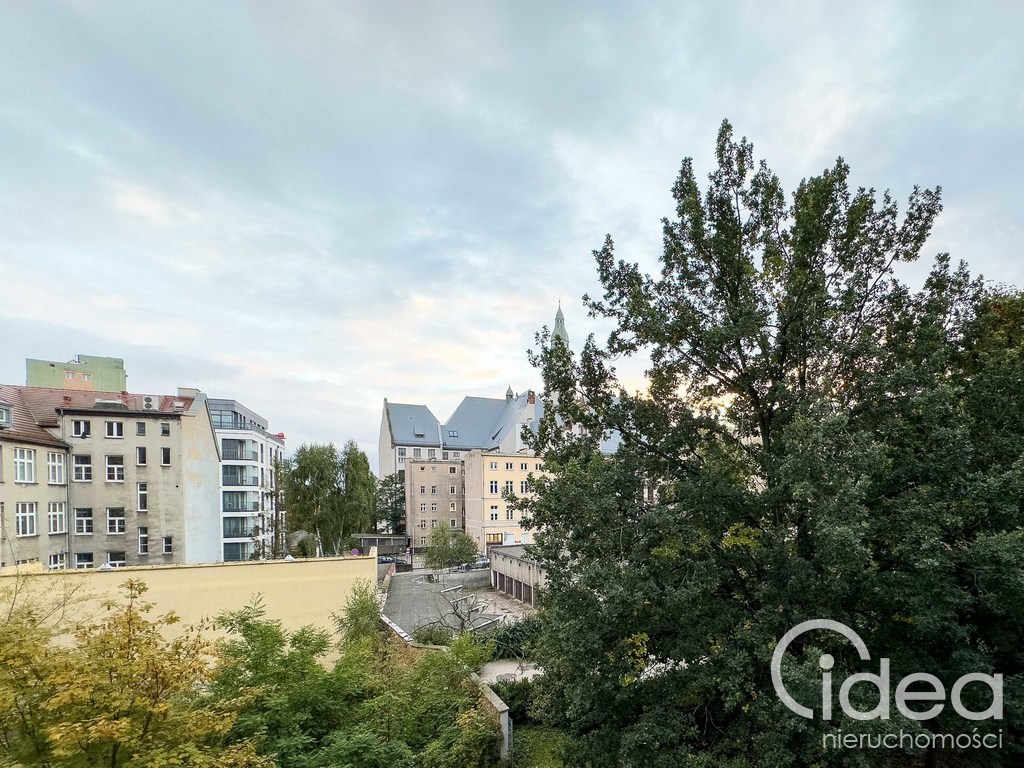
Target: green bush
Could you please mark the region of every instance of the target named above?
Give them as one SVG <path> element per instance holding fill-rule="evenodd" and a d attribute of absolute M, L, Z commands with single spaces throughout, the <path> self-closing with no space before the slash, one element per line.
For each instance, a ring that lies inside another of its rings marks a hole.
<path fill-rule="evenodd" d="M 446 646 L 451 643 L 453 636 L 452 630 L 446 626 L 437 624 L 431 624 L 418 627 L 413 631 L 412 635 L 415 641 L 427 645 L 433 645 Z"/>
<path fill-rule="evenodd" d="M 541 630 L 541 620 L 538 616 L 532 615 L 514 623 L 501 625 L 497 628 L 489 632 L 476 634 L 480 642 L 493 641 L 495 646 L 494 659 L 514 659 L 519 660 L 532 658 L 535 645 L 540 636 Z"/>
<path fill-rule="evenodd" d="M 509 707 L 509 714 L 515 725 L 538 722 L 533 715 L 533 706 L 537 688 L 535 681 L 528 679 L 493 683 L 491 687 L 495 692 Z"/>

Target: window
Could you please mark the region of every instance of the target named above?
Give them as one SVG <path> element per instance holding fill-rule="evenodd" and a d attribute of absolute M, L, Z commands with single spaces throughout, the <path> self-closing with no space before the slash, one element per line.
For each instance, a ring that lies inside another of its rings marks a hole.
<path fill-rule="evenodd" d="M 453 518 L 454 519 L 450 519 L 450 527 L 454 529 L 455 528 L 457 527 L 457 520 Z"/>
<path fill-rule="evenodd" d="M 73 371 L 65 370 L 65 376 L 66 380 L 77 380 L 77 373 Z"/>
<path fill-rule="evenodd" d="M 398 447 L 397 450 L 397 456 L 401 459 L 406 457 L 406 450 L 408 450 L 404 447 Z"/>
<path fill-rule="evenodd" d="M 413 448 L 412 458 L 417 459 L 421 458 L 422 454 L 421 449 L 419 448 Z"/>
<path fill-rule="evenodd" d="M 163 537 L 163 554 L 173 554 L 173 544 L 172 537 L 168 536 Z"/>
<path fill-rule="evenodd" d="M 528 463 L 524 462 L 523 461 L 520 465 L 520 469 L 524 471 L 528 470 Z"/>
<path fill-rule="evenodd" d="M 506 516 L 507 520 L 514 520 L 515 518 L 515 513 L 514 509 L 510 508 L 506 510 Z"/>
<path fill-rule="evenodd" d="M 63 534 L 67 532 L 66 502 L 48 502 L 48 534 Z"/>
<path fill-rule="evenodd" d="M 437 493 L 437 486 L 435 485 L 433 486 L 431 486 L 431 495 L 436 495 Z"/>
<path fill-rule="evenodd" d="M 528 481 L 524 480 L 520 482 L 520 493 L 524 494 L 528 492 Z"/>
<path fill-rule="evenodd" d="M 489 544 L 499 544 L 499 545 L 503 543 L 503 533 L 489 533 L 486 537 L 486 543 Z"/>
<path fill-rule="evenodd" d="M 117 421 L 105 421 L 106 437 L 111 438 L 123 438 L 123 422 Z"/>
<path fill-rule="evenodd" d="M 421 536 L 420 539 L 420 545 L 426 545 L 427 540 L 425 536 Z"/>
<path fill-rule="evenodd" d="M 123 456 L 108 455 L 106 458 L 106 478 L 107 482 L 124 482 L 124 461 Z"/>
<path fill-rule="evenodd" d="M 7 428 L 12 427 L 12 410 L 10 405 L 5 403 L 0 403 L 0 427 Z"/>
<path fill-rule="evenodd" d="M 452 458 L 455 460 L 459 460 L 461 456 L 461 452 L 457 451 L 452 452 Z"/>
<path fill-rule="evenodd" d="M 538 463 L 536 464 L 535 465 L 535 469 L 538 471 L 543 471 L 544 467 L 542 463 Z"/>
<path fill-rule="evenodd" d="M 87 482 L 92 480 L 92 471 L 91 456 L 85 455 L 75 455 L 73 458 L 73 480 L 80 482 Z"/>
<path fill-rule="evenodd" d="M 449 511 L 453 512 L 456 511 L 456 502 L 450 502 L 449 507 Z"/>
<path fill-rule="evenodd" d="M 420 487 L 419 485 L 419 492 L 421 495 L 425 495 L 426 491 L 426 487 L 425 485 L 421 485 Z"/>
<path fill-rule="evenodd" d="M 437 467 L 436 466 L 432 466 L 430 467 L 431 471 L 436 473 L 437 469 Z"/>
<path fill-rule="evenodd" d="M 456 494 L 457 490 L 456 486 L 453 485 L 449 487 L 449 493 L 452 494 Z"/>
<path fill-rule="evenodd" d="M 452 474 L 456 474 L 457 470 L 458 469 L 454 466 L 450 466 L 452 467 L 449 467 L 449 473 Z"/>
<path fill-rule="evenodd" d="M 161 447 L 161 466 L 170 466 L 171 462 L 171 451 L 170 447 Z"/>
<path fill-rule="evenodd" d="M 419 522 L 419 526 L 422 530 L 426 528 L 426 520 L 422 518 Z"/>
<path fill-rule="evenodd" d="M 505 484 L 505 491 L 508 493 L 513 493 L 514 481 L 506 481 Z"/>
<path fill-rule="evenodd" d="M 426 471 L 425 470 L 425 466 L 421 466 L 423 465 L 419 466 L 419 470 L 422 472 Z"/>
<path fill-rule="evenodd" d="M 448 433 L 449 437 L 458 437 L 459 435 L 458 431 L 456 430 L 449 430 Z"/>
<path fill-rule="evenodd" d="M 447 451 L 442 451 L 442 460 L 447 461 L 449 460 L 449 452 Z"/>
<path fill-rule="evenodd" d="M 498 469 L 498 462 L 494 461 L 493 461 L 491 462 L 490 463 L 490 469 L 494 470 Z"/>
<path fill-rule="evenodd" d="M 74 510 L 75 518 L 75 535 L 91 535 L 93 532 L 93 513 L 91 508 L 77 508 Z"/>
<path fill-rule="evenodd" d="M 91 436 L 91 422 L 88 420 L 72 420 L 72 436 L 83 438 Z"/>
<path fill-rule="evenodd" d="M 498 506 L 493 504 L 490 508 L 490 521 L 497 521 L 499 516 L 498 511 Z"/>
<path fill-rule="evenodd" d="M 142 512 L 148 511 L 148 484 L 144 482 L 139 482 L 137 485 L 137 511 Z"/>
<path fill-rule="evenodd" d="M 499 484 L 497 480 L 491 480 L 489 486 L 489 491 L 491 494 L 495 494 L 499 493 Z"/>
<path fill-rule="evenodd" d="M 147 463 L 147 451 L 146 447 L 142 446 L 138 446 L 136 449 L 136 466 L 145 466 Z"/>
<path fill-rule="evenodd" d="M 21 502 L 16 504 L 15 527 L 16 536 L 22 537 L 27 536 L 35 536 L 37 532 L 36 526 L 37 504 L 34 502 Z"/>
<path fill-rule="evenodd" d="M 123 551 L 108 551 L 107 563 L 113 567 L 125 567 L 126 563 L 126 553 Z"/>
<path fill-rule="evenodd" d="M 436 457 L 436 449 L 432 448 L 428 448 L 427 451 L 427 458 L 430 459 L 435 459 Z"/>
<path fill-rule="evenodd" d="M 33 483 L 36 481 L 35 474 L 35 450 L 23 448 L 14 448 L 15 482 L 20 483 Z"/>
<path fill-rule="evenodd" d="M 62 485 L 66 484 L 65 458 L 63 453 L 51 452 L 47 452 L 47 472 L 49 484 Z"/>
<path fill-rule="evenodd" d="M 436 519 L 432 519 L 431 522 L 431 529 L 432 529 L 436 528 L 437 524 L 437 520 Z"/>
<path fill-rule="evenodd" d="M 437 510 L 437 506 L 438 506 L 436 502 L 432 502 L 434 503 L 431 503 L 431 512 L 436 512 Z"/>
<path fill-rule="evenodd" d="M 505 465 L 505 471 L 509 471 L 513 470 L 514 466 L 514 462 L 506 462 Z"/>
<path fill-rule="evenodd" d="M 82 381 L 89 382 L 91 382 L 93 378 L 92 374 L 88 373 L 83 373 L 81 374 L 82 378 Z"/>
<path fill-rule="evenodd" d="M 125 533 L 126 525 L 125 512 L 123 508 L 107 508 L 107 533 L 117 535 Z"/>
<path fill-rule="evenodd" d="M 66 569 L 66 554 L 62 552 L 60 553 L 50 554 L 48 560 L 48 568 L 51 570 Z"/>
<path fill-rule="evenodd" d="M 136 433 L 138 436 L 142 436 L 146 435 L 146 423 L 142 421 L 136 422 Z"/>
<path fill-rule="evenodd" d="M 145 555 L 149 553 L 148 534 L 148 527 L 140 527 L 138 529 L 138 554 Z"/>
<path fill-rule="evenodd" d="M 92 569 L 94 562 L 93 553 L 89 552 L 76 553 L 76 569 Z"/>
<path fill-rule="evenodd" d="M 161 426 L 161 436 L 166 437 L 170 436 L 170 422 L 162 422 L 160 426 Z"/>
<path fill-rule="evenodd" d="M 425 512 L 426 510 L 426 503 L 421 501 L 420 506 L 420 512 Z"/>

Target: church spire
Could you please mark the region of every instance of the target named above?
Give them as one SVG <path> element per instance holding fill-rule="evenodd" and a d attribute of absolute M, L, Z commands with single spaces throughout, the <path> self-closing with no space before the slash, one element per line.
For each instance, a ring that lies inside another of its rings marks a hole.
<path fill-rule="evenodd" d="M 555 317 L 554 327 L 552 333 L 552 340 L 559 337 L 568 347 L 569 339 L 565 325 L 564 316 L 562 312 L 560 301 L 558 307 Z"/>

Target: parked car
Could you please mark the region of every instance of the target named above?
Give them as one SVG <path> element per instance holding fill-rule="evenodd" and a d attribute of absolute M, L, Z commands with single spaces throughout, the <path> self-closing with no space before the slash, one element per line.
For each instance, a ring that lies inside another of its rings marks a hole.
<path fill-rule="evenodd" d="M 467 564 L 467 569 L 484 569 L 489 568 L 490 564 L 490 559 L 484 556 L 479 556 L 474 562 Z"/>
<path fill-rule="evenodd" d="M 377 561 L 379 564 L 388 563 L 393 563 L 398 562 L 396 558 L 391 556 L 378 556 Z"/>

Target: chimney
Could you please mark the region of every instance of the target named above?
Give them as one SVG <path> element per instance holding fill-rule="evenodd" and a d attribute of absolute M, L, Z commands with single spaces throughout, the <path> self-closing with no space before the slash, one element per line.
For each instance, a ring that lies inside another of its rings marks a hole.
<path fill-rule="evenodd" d="M 531 404 L 536 404 L 536 396 L 534 390 L 528 390 L 527 395 L 527 403 L 533 405 Z"/>

